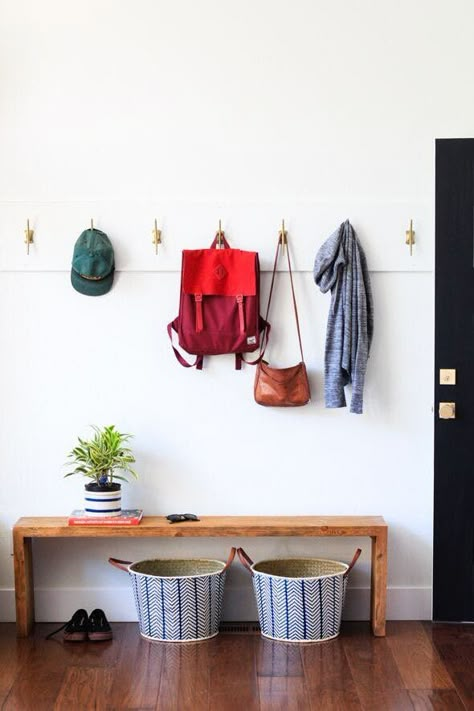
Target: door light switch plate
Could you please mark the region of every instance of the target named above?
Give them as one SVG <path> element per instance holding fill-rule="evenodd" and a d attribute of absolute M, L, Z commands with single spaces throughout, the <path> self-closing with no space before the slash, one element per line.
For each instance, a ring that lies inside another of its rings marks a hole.
<path fill-rule="evenodd" d="M 440 385 L 456 385 L 456 369 L 440 369 L 439 373 L 440 381 Z"/>

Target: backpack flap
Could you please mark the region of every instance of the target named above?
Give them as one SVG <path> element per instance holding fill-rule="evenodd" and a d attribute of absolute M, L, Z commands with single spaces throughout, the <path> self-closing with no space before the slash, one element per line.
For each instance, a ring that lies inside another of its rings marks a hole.
<path fill-rule="evenodd" d="M 200 354 L 216 354 L 250 352 L 255 351 L 259 344 L 259 323 L 258 316 L 259 276 L 258 253 L 229 248 L 217 250 L 218 249 L 184 250 L 183 255 L 179 334 L 180 345 L 189 353 Z"/>
<path fill-rule="evenodd" d="M 235 249 L 203 249 L 199 250 L 183 250 L 183 271 L 182 288 L 185 294 L 200 294 L 206 296 L 255 296 L 257 292 L 257 285 L 256 262 L 257 253 Z"/>

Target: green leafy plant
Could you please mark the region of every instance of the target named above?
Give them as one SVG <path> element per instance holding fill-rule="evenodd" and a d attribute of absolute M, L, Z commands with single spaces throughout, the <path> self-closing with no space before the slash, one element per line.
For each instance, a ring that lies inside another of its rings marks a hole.
<path fill-rule="evenodd" d="M 127 481 L 127 478 L 116 473 L 117 470 L 128 473 L 134 477 L 138 477 L 137 472 L 130 466 L 136 461 L 131 449 L 127 445 L 132 435 L 121 433 L 116 430 L 115 425 L 100 427 L 92 426 L 95 433 L 92 439 L 84 440 L 78 437 L 79 444 L 68 454 L 69 461 L 68 466 L 75 465 L 74 470 L 67 473 L 65 477 L 79 474 L 94 481 L 98 486 L 109 486 L 116 480 Z"/>

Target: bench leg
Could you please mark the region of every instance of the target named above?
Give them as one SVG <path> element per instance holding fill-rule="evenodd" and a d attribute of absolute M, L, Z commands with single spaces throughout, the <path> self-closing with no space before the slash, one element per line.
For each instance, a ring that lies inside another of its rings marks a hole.
<path fill-rule="evenodd" d="M 14 550 L 15 599 L 16 611 L 17 637 L 27 637 L 32 630 L 34 622 L 34 597 L 32 553 L 32 539 L 23 536 L 14 532 L 13 538 Z"/>
<path fill-rule="evenodd" d="M 386 620 L 386 602 L 387 580 L 387 531 L 372 537 L 372 554 L 371 577 L 371 622 L 373 634 L 379 637 L 385 636 Z"/>

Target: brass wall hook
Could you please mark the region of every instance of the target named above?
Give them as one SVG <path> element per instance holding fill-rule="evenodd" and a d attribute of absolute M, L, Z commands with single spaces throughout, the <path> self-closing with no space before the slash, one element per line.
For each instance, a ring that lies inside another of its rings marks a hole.
<path fill-rule="evenodd" d="M 154 223 L 154 227 L 152 231 L 153 237 L 152 242 L 155 246 L 155 253 L 157 256 L 158 252 L 158 245 L 162 243 L 161 236 L 161 230 L 158 229 L 157 223 L 157 219 L 155 217 Z"/>
<path fill-rule="evenodd" d="M 285 247 L 285 246 L 288 247 L 288 241 L 287 237 L 288 233 L 285 229 L 285 224 L 284 219 L 282 219 L 281 228 L 279 232 L 279 243 L 282 247 L 282 252 L 284 255 Z"/>
<path fill-rule="evenodd" d="M 410 222 L 410 226 L 408 230 L 406 232 L 406 238 L 405 242 L 410 248 L 410 256 L 412 256 L 413 250 L 413 246 L 415 243 L 415 232 L 413 229 L 413 221 L 411 218 Z"/>
<path fill-rule="evenodd" d="M 30 229 L 30 226 L 29 219 L 27 219 L 27 226 L 24 232 L 25 233 L 25 237 L 24 242 L 25 242 L 27 247 L 26 246 L 27 255 L 29 255 L 29 251 L 30 243 L 31 245 L 34 241 L 34 230 Z"/>
<path fill-rule="evenodd" d="M 222 231 L 221 226 L 221 219 L 219 219 L 219 225 L 218 230 L 216 233 L 216 248 L 220 249 L 223 245 L 223 238 L 225 237 L 225 233 Z"/>

